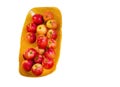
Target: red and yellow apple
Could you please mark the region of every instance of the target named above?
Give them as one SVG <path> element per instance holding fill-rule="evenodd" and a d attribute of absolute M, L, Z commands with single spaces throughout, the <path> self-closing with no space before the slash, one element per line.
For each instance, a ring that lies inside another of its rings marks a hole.
<path fill-rule="evenodd" d="M 42 64 L 43 58 L 43 56 L 39 54 L 34 58 L 34 62 L 37 63 L 38 63 Z"/>
<path fill-rule="evenodd" d="M 54 64 L 54 60 L 51 58 L 44 58 L 44 59 L 42 63 L 43 67 L 46 69 L 51 69 L 52 68 Z"/>
<path fill-rule="evenodd" d="M 38 36 L 37 40 L 37 44 L 39 48 L 45 49 L 47 47 L 48 41 L 47 37 L 45 36 Z"/>
<path fill-rule="evenodd" d="M 46 23 L 47 28 L 54 29 L 58 28 L 57 27 L 57 23 L 56 20 L 52 19 L 53 20 L 48 20 Z"/>
<path fill-rule="evenodd" d="M 33 48 L 29 48 L 24 52 L 23 57 L 28 60 L 31 60 L 35 58 L 37 54 L 36 50 Z"/>
<path fill-rule="evenodd" d="M 34 33 L 36 32 L 36 29 L 37 27 L 35 23 L 31 23 L 29 24 L 28 24 L 26 28 L 27 30 L 27 32 L 31 32 Z"/>
<path fill-rule="evenodd" d="M 43 17 L 44 21 L 47 21 L 54 18 L 54 16 L 52 12 L 48 11 L 46 11 L 45 13 L 44 11 Z"/>
<path fill-rule="evenodd" d="M 57 37 L 57 33 L 56 30 L 51 29 L 49 30 L 48 30 L 47 34 L 47 38 L 54 39 L 58 38 Z"/>
<path fill-rule="evenodd" d="M 22 61 L 22 68 L 26 71 L 30 71 L 32 67 L 33 63 L 31 60 L 26 60 Z"/>
<path fill-rule="evenodd" d="M 41 64 L 37 63 L 33 65 L 32 68 L 32 73 L 36 76 L 38 76 L 42 74 L 43 70 L 43 66 Z"/>
<path fill-rule="evenodd" d="M 26 38 L 28 42 L 33 43 L 36 41 L 36 37 L 35 33 L 29 32 L 26 34 Z"/>
<path fill-rule="evenodd" d="M 48 48 L 56 48 L 56 43 L 57 45 L 56 40 L 52 39 L 48 39 Z"/>
<path fill-rule="evenodd" d="M 55 52 L 53 48 L 49 48 L 45 51 L 44 56 L 47 58 L 55 58 Z"/>
<path fill-rule="evenodd" d="M 38 14 L 36 14 L 32 16 L 32 19 L 34 23 L 38 25 L 43 23 L 44 22 L 43 19 L 42 15 Z"/>
<path fill-rule="evenodd" d="M 37 27 L 37 33 L 40 35 L 45 35 L 47 33 L 47 29 L 45 25 L 43 24 L 39 25 Z"/>

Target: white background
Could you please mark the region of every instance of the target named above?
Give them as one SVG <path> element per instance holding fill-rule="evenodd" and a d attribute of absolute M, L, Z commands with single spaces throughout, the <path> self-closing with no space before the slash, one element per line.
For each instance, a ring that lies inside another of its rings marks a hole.
<path fill-rule="evenodd" d="M 1 0 L 0 3 L 0 59 L 0 87 L 120 87 L 120 0 Z M 41 6 L 55 6 L 60 9 L 62 13 L 63 23 L 62 30 L 63 35 L 60 59 L 56 70 L 55 72 L 47 76 L 40 78 L 29 78 L 21 76 L 18 71 L 18 59 L 21 33 L 22 29 L 27 13 L 31 8 L 35 7 L 39 7 Z"/>

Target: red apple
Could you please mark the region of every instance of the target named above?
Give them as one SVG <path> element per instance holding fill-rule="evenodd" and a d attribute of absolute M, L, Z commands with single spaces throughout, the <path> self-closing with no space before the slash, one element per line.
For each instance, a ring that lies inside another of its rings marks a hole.
<path fill-rule="evenodd" d="M 36 25 L 35 23 L 31 23 L 27 25 L 27 30 L 28 32 L 32 32 L 35 33 L 36 31 L 37 26 Z"/>
<path fill-rule="evenodd" d="M 38 46 L 35 48 L 38 53 L 42 55 L 45 51 L 45 49 L 39 48 Z"/>
<path fill-rule="evenodd" d="M 33 63 L 33 62 L 29 60 L 25 60 L 23 61 L 22 62 L 22 68 L 26 71 L 30 71 L 32 67 Z"/>
<path fill-rule="evenodd" d="M 56 30 L 50 29 L 49 31 L 48 29 L 47 36 L 48 38 L 55 39 L 57 38 L 57 34 Z"/>
<path fill-rule="evenodd" d="M 55 29 L 57 28 L 57 24 L 56 20 L 52 19 L 53 20 L 48 20 L 46 24 L 47 28 L 48 28 L 52 29 L 50 28 Z"/>
<path fill-rule="evenodd" d="M 28 60 L 31 60 L 35 58 L 37 54 L 36 50 L 33 48 L 29 48 L 24 52 L 23 57 Z"/>
<path fill-rule="evenodd" d="M 54 60 L 51 58 L 44 58 L 44 59 L 42 63 L 43 67 L 46 69 L 51 69 L 52 68 L 54 64 Z"/>
<path fill-rule="evenodd" d="M 47 47 L 48 41 L 47 37 L 43 36 L 38 36 L 37 40 L 37 44 L 39 48 L 45 49 Z"/>
<path fill-rule="evenodd" d="M 53 13 L 49 11 L 45 12 L 44 11 L 43 17 L 44 21 L 47 21 L 54 18 Z"/>
<path fill-rule="evenodd" d="M 46 50 L 44 54 L 45 57 L 50 58 L 55 58 L 55 52 L 53 48 L 50 48 Z"/>
<path fill-rule="evenodd" d="M 45 25 L 43 24 L 39 25 L 37 27 L 37 33 L 40 35 L 45 35 L 47 33 L 47 29 Z"/>
<path fill-rule="evenodd" d="M 28 42 L 33 43 L 36 41 L 36 37 L 35 33 L 29 32 L 26 34 L 26 38 Z"/>
<path fill-rule="evenodd" d="M 42 74 L 43 70 L 43 68 L 41 64 L 37 63 L 33 65 L 32 68 L 32 73 L 36 76 L 38 76 Z"/>
<path fill-rule="evenodd" d="M 43 23 L 43 19 L 42 15 L 38 14 L 34 14 L 36 15 L 33 15 L 32 19 L 34 23 L 38 25 L 38 24 L 42 24 Z"/>
<path fill-rule="evenodd" d="M 48 47 L 51 48 L 56 48 L 56 40 L 52 39 L 48 39 Z"/>
<path fill-rule="evenodd" d="M 41 64 L 43 60 L 43 56 L 39 54 L 34 58 L 34 62 L 36 63 L 40 63 Z"/>

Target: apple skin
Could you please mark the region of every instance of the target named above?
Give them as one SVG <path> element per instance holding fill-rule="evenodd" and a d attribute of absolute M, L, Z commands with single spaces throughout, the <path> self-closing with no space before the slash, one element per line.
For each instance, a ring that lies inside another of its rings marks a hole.
<path fill-rule="evenodd" d="M 43 58 L 43 56 L 39 54 L 34 58 L 34 62 L 37 63 L 38 63 L 42 64 Z"/>
<path fill-rule="evenodd" d="M 26 38 L 29 43 L 34 43 L 36 41 L 36 37 L 35 33 L 29 32 L 26 34 Z"/>
<path fill-rule="evenodd" d="M 26 71 L 30 71 L 32 67 L 33 63 L 33 62 L 29 60 L 25 60 L 23 61 L 22 62 L 22 68 Z"/>
<path fill-rule="evenodd" d="M 36 49 L 36 51 L 40 54 L 42 55 L 45 51 L 45 49 L 39 48 L 38 46 L 34 48 Z"/>
<path fill-rule="evenodd" d="M 52 19 L 53 20 L 48 20 L 46 23 L 47 28 L 52 29 L 56 29 L 57 28 L 57 24 L 56 20 Z"/>
<path fill-rule="evenodd" d="M 41 64 L 37 63 L 33 65 L 32 68 L 32 73 L 36 76 L 38 76 L 42 74 L 43 70 L 43 66 Z"/>
<path fill-rule="evenodd" d="M 28 60 L 31 60 L 35 58 L 37 54 L 36 50 L 33 48 L 29 48 L 24 52 L 23 57 Z"/>
<path fill-rule="evenodd" d="M 37 27 L 35 23 L 30 23 L 29 25 L 28 23 L 26 30 L 27 28 L 27 32 L 29 32 L 36 33 L 36 29 Z"/>
<path fill-rule="evenodd" d="M 47 11 L 43 13 L 43 18 L 45 22 L 51 19 L 54 19 L 54 16 L 52 12 L 48 11 Z"/>
<path fill-rule="evenodd" d="M 56 44 L 57 44 L 56 40 L 52 39 L 48 39 L 48 48 L 51 48 L 55 49 L 56 48 Z"/>
<path fill-rule="evenodd" d="M 45 25 L 43 24 L 39 25 L 37 27 L 37 33 L 40 35 L 45 35 L 47 33 L 47 29 Z"/>
<path fill-rule="evenodd" d="M 40 48 L 45 49 L 47 47 L 48 41 L 47 37 L 45 36 L 38 36 L 37 39 L 37 46 Z"/>
<path fill-rule="evenodd" d="M 43 67 L 46 69 L 51 69 L 52 68 L 54 64 L 54 60 L 51 58 L 44 58 L 44 59 L 42 63 Z"/>
<path fill-rule="evenodd" d="M 36 14 L 32 16 L 32 19 L 34 23 L 38 25 L 43 23 L 44 22 L 43 19 L 42 15 L 38 14 Z"/>
<path fill-rule="evenodd" d="M 57 38 L 57 34 L 56 30 L 50 29 L 49 31 L 48 29 L 47 36 L 48 38 L 55 39 Z"/>
<path fill-rule="evenodd" d="M 53 48 L 49 48 L 45 51 L 44 56 L 47 58 L 55 58 L 55 52 Z"/>

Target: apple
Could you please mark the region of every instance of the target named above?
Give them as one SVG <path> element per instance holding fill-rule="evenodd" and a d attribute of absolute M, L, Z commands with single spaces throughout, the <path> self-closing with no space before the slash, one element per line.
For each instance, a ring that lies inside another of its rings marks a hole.
<path fill-rule="evenodd" d="M 27 28 L 27 32 L 31 32 L 35 33 L 36 31 L 37 26 L 36 25 L 35 23 L 30 23 L 29 25 L 28 23 L 26 30 Z"/>
<path fill-rule="evenodd" d="M 43 19 L 42 15 L 38 14 L 36 14 L 32 16 L 32 19 L 34 23 L 38 25 L 43 23 L 44 22 Z"/>
<path fill-rule="evenodd" d="M 36 76 L 38 76 L 42 74 L 43 70 L 43 68 L 41 64 L 37 63 L 33 65 L 32 68 L 32 73 Z"/>
<path fill-rule="evenodd" d="M 44 12 L 43 17 L 44 21 L 47 21 L 54 18 L 53 13 L 49 11 L 45 11 L 47 12 Z"/>
<path fill-rule="evenodd" d="M 55 58 L 55 52 L 53 48 L 49 48 L 45 51 L 44 55 L 45 57 L 50 58 Z"/>
<path fill-rule="evenodd" d="M 44 59 L 42 63 L 43 67 L 46 69 L 51 69 L 52 68 L 54 64 L 54 60 L 51 58 L 44 58 Z"/>
<path fill-rule="evenodd" d="M 34 58 L 34 62 L 37 63 L 38 63 L 42 64 L 43 58 L 43 56 L 39 54 Z"/>
<path fill-rule="evenodd" d="M 56 40 L 52 39 L 48 39 L 48 47 L 51 48 L 56 48 Z"/>
<path fill-rule="evenodd" d="M 37 27 L 37 33 L 40 35 L 45 35 L 47 33 L 47 29 L 45 25 L 43 24 L 39 25 Z"/>
<path fill-rule="evenodd" d="M 58 28 L 57 27 L 57 23 L 56 20 L 52 19 L 53 20 L 48 20 L 46 23 L 47 28 L 54 29 Z"/>
<path fill-rule="evenodd" d="M 36 37 L 35 33 L 29 32 L 26 34 L 26 38 L 28 42 L 33 43 L 36 41 Z"/>
<path fill-rule="evenodd" d="M 48 38 L 55 39 L 57 38 L 57 34 L 56 30 L 50 29 L 49 31 L 48 29 L 47 36 Z"/>
<path fill-rule="evenodd" d="M 31 60 L 35 58 L 37 54 L 36 50 L 33 48 L 29 48 L 24 52 L 23 57 L 28 60 Z"/>
<path fill-rule="evenodd" d="M 45 49 L 39 48 L 38 46 L 35 48 L 38 53 L 42 55 L 45 51 Z"/>
<path fill-rule="evenodd" d="M 26 71 L 30 71 L 32 67 L 33 63 L 33 62 L 29 60 L 25 60 L 23 61 L 22 62 L 22 68 Z"/>
<path fill-rule="evenodd" d="M 45 49 L 47 47 L 48 41 L 47 37 L 43 36 L 38 36 L 37 40 L 37 44 L 39 48 Z"/>

